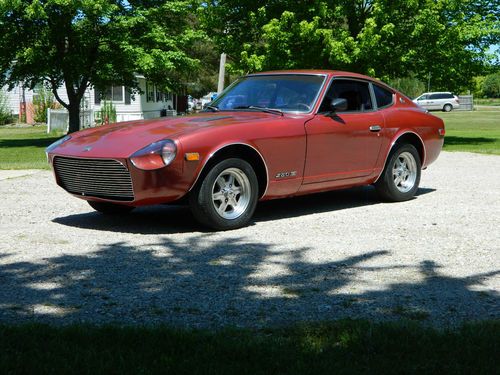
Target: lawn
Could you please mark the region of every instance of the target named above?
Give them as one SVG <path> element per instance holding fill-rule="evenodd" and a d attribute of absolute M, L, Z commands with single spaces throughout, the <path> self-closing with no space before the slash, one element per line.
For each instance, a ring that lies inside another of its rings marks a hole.
<path fill-rule="evenodd" d="M 458 111 L 454 111 L 449 113 L 433 112 L 432 113 L 442 118 L 445 122 L 446 132 L 444 148 L 445 151 L 463 151 L 490 154 L 500 154 L 500 111 L 476 111 L 472 112 Z"/>
<path fill-rule="evenodd" d="M 337 321 L 337 322 L 260 330 L 238 329 L 215 331 L 176 330 L 165 327 L 101 327 L 81 325 L 62 327 L 39 325 L 0 326 L 0 373 L 13 374 L 50 374 L 54 373 L 107 374 L 351 374 L 492 374 L 498 371 L 498 355 L 500 348 L 500 322 L 488 322 L 469 324 L 455 330 L 438 330 L 424 327 L 413 322 L 387 323 L 370 323 L 363 321 Z"/>
<path fill-rule="evenodd" d="M 50 144 L 61 137 L 63 134 L 47 134 L 46 130 L 46 126 L 32 126 L 26 127 L 0 126 L 0 169 L 48 169 L 45 154 L 45 148 Z"/>
<path fill-rule="evenodd" d="M 445 121 L 446 131 L 444 150 L 449 151 L 465 151 L 500 155 L 500 111 L 478 111 L 470 112 L 454 111 L 450 113 L 432 112 Z M 45 126 L 22 127 L 0 126 L 0 169 L 48 169 L 44 151 L 47 146 L 62 136 L 62 134 L 47 134 Z"/>

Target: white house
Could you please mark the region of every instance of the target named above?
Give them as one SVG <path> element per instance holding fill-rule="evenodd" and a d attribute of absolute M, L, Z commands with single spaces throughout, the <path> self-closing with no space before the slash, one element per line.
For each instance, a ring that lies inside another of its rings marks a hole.
<path fill-rule="evenodd" d="M 155 85 L 150 83 L 142 76 L 137 76 L 139 86 L 143 94 L 135 94 L 131 95 L 129 90 L 123 86 L 111 86 L 107 88 L 102 93 L 98 93 L 94 88 L 87 89 L 82 100 L 82 108 L 89 118 L 92 124 L 95 119 L 99 117 L 99 112 L 104 101 L 112 102 L 116 110 L 117 116 L 117 122 L 140 119 L 148 119 L 168 115 L 175 115 L 177 111 L 182 112 L 186 111 L 187 100 L 184 96 L 180 96 L 162 92 Z M 22 102 L 26 103 L 27 111 L 27 123 L 33 123 L 33 117 L 30 113 L 31 104 L 33 101 L 33 97 L 38 94 L 36 89 L 32 90 L 22 87 L 22 85 L 18 85 L 12 90 L 8 92 L 6 86 L 3 89 L 7 97 L 8 103 L 13 115 L 19 115 L 22 110 Z M 53 115 L 52 120 L 59 116 L 59 121 L 68 122 L 68 117 L 64 110 L 51 110 Z M 67 101 L 67 96 L 65 87 L 58 88 L 58 94 L 63 101 Z"/>

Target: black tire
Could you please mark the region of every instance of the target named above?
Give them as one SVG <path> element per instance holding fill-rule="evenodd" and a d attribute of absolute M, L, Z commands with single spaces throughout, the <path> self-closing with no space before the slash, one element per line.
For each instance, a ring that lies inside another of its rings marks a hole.
<path fill-rule="evenodd" d="M 450 104 L 445 104 L 443 108 L 443 111 L 446 112 L 451 112 L 453 108 L 454 107 Z"/>
<path fill-rule="evenodd" d="M 419 185 L 421 174 L 421 162 L 419 154 L 415 147 L 410 144 L 401 144 L 394 147 L 389 156 L 384 170 L 375 185 L 377 191 L 381 198 L 387 201 L 394 202 L 399 202 L 408 200 L 414 197 Z M 406 170 L 403 164 L 408 164 Z"/>
<path fill-rule="evenodd" d="M 95 210 L 101 213 L 108 215 L 113 215 L 126 214 L 132 211 L 136 207 L 105 202 L 87 201 L 90 206 Z"/>
<path fill-rule="evenodd" d="M 189 195 L 189 204 L 192 212 L 197 221 L 210 228 L 217 230 L 229 230 L 239 228 L 248 224 L 252 217 L 255 210 L 258 198 L 258 181 L 255 173 L 251 165 L 242 159 L 232 158 L 223 160 L 211 168 L 207 174 L 198 182 Z"/>

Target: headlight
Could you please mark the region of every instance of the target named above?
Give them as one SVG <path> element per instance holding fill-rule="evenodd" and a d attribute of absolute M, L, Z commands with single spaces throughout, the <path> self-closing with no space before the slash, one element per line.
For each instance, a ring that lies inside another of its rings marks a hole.
<path fill-rule="evenodd" d="M 177 152 L 177 148 L 175 142 L 171 140 L 165 140 L 153 143 L 146 147 L 134 153 L 130 158 L 133 165 L 138 168 L 144 170 L 152 170 L 168 166 L 175 158 Z"/>
<path fill-rule="evenodd" d="M 45 151 L 47 154 L 52 151 L 59 146 L 65 142 L 71 139 L 71 137 L 70 135 L 66 135 L 66 136 L 56 141 L 48 146 Z"/>

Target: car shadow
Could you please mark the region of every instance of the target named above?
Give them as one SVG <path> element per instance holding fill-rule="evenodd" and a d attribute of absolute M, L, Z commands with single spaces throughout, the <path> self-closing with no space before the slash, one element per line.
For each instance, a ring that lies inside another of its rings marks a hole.
<path fill-rule="evenodd" d="M 54 218 L 52 221 L 58 224 L 79 228 L 106 231 L 143 234 L 170 234 L 192 232 L 208 232 L 208 230 L 197 223 L 186 205 L 156 205 L 137 208 L 128 215 L 104 215 L 94 211 Z M 297 197 L 260 202 L 253 217 L 253 223 L 335 211 L 383 203 L 378 197 L 374 188 L 370 186 L 367 186 Z M 419 188 L 415 197 L 434 192 L 434 189 Z"/>

